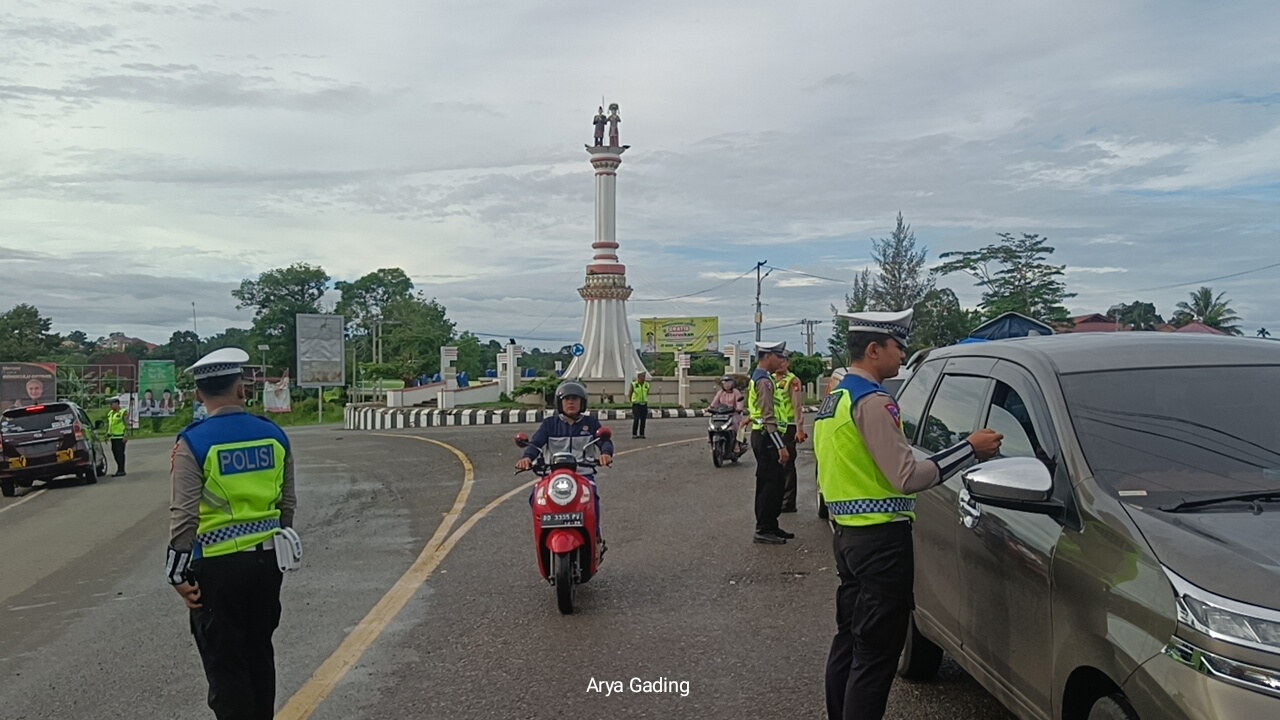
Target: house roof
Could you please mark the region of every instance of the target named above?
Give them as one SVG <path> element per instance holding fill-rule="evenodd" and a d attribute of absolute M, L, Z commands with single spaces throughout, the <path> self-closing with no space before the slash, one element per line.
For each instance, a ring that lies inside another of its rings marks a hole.
<path fill-rule="evenodd" d="M 1211 327 L 1198 322 L 1192 322 L 1184 326 L 1175 330 L 1176 333 L 1193 333 L 1215 335 L 1229 335 L 1229 333 Z"/>

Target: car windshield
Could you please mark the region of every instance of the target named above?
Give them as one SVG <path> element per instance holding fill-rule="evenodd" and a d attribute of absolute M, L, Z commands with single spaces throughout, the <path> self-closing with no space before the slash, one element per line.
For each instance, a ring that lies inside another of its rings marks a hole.
<path fill-rule="evenodd" d="M 67 405 L 47 405 L 34 412 L 24 409 L 12 409 L 4 412 L 0 417 L 0 435 L 30 432 L 44 431 L 73 426 L 75 419 L 74 412 Z"/>
<path fill-rule="evenodd" d="M 1127 500 L 1147 505 L 1233 493 L 1280 490 L 1280 366 L 1223 367 L 1116 370 L 1062 376 L 1062 387 L 1084 454 L 1097 480 Z"/>

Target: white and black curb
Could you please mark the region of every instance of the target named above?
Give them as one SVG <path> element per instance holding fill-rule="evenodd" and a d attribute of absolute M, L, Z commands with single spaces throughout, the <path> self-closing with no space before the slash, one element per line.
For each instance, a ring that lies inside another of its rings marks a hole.
<path fill-rule="evenodd" d="M 519 424 L 535 424 L 555 414 L 555 410 L 543 409 L 503 409 L 497 410 L 463 409 L 444 410 L 421 408 L 388 408 L 347 406 L 344 413 L 344 428 L 350 430 L 376 430 Z M 655 409 L 649 411 L 649 419 L 676 418 L 696 418 L 704 416 L 704 411 L 699 409 Z M 631 420 L 631 410 L 597 410 L 586 413 L 604 421 Z"/>

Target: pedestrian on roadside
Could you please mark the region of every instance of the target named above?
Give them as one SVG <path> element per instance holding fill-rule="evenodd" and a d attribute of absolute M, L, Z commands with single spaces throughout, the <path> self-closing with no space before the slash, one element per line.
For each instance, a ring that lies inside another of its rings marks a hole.
<path fill-rule="evenodd" d="M 790 458 L 785 466 L 785 479 L 781 513 L 797 513 L 797 445 L 803 443 L 807 438 L 804 428 L 804 394 L 801 382 L 790 370 L 790 358 L 784 358 L 780 368 L 774 373 L 775 381 L 775 400 L 780 428 L 785 427 L 783 438 Z"/>
<path fill-rule="evenodd" d="M 910 310 L 893 313 L 879 312 L 840 314 L 849 320 L 847 343 L 851 363 L 846 376 L 822 404 L 815 420 L 814 445 L 820 490 L 828 507 L 836 566 L 841 581 L 836 598 L 836 631 L 829 653 L 824 689 L 829 720 L 879 720 L 883 717 L 914 607 L 914 565 L 912 531 L 916 493 L 937 486 L 972 460 L 996 456 L 1003 436 L 989 429 L 981 429 L 963 441 L 922 461 L 917 461 L 902 428 L 898 405 L 881 383 L 897 375 L 905 357 L 914 313 Z"/>
<path fill-rule="evenodd" d="M 122 408 L 118 397 L 112 397 L 109 402 L 109 409 L 107 415 L 108 436 L 117 470 L 111 477 L 121 477 L 126 475 L 125 467 L 126 463 L 126 447 L 130 431 L 128 425 L 128 410 Z"/>
<path fill-rule="evenodd" d="M 293 455 L 288 437 L 273 421 L 244 411 L 245 391 L 242 366 L 250 356 L 236 347 L 211 352 L 188 369 L 195 377 L 197 397 L 208 410 L 208 418 L 188 425 L 179 435 L 171 455 L 172 502 L 165 575 L 189 609 L 189 623 L 208 681 L 207 703 L 219 720 L 270 720 L 274 715 L 276 680 L 272 637 L 282 616 L 280 593 L 284 571 L 298 568 L 302 547 L 292 527 L 296 505 Z"/>
<path fill-rule="evenodd" d="M 752 425 L 751 445 L 756 461 L 756 492 L 755 503 L 756 529 L 753 542 L 763 544 L 784 544 L 795 535 L 780 528 L 778 520 L 781 510 L 785 479 L 785 467 L 790 458 L 789 453 L 781 435 L 777 418 L 773 375 L 787 356 L 785 343 L 756 343 L 757 366 L 752 375 L 748 395 L 748 408 Z"/>
<path fill-rule="evenodd" d="M 647 372 L 642 369 L 637 373 L 636 380 L 631 384 L 630 395 L 630 400 L 632 404 L 633 430 L 633 438 L 645 438 L 645 432 L 648 415 L 648 402 L 650 390 L 650 384 L 647 379 Z"/>

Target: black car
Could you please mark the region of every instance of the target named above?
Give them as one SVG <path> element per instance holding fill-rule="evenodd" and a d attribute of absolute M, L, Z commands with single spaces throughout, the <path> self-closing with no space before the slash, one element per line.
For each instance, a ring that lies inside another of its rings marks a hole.
<path fill-rule="evenodd" d="M 102 421 L 92 423 L 82 408 L 72 402 L 58 402 L 35 406 L 11 408 L 0 414 L 0 492 L 7 497 L 14 497 L 18 486 L 29 487 L 34 483 L 74 474 L 87 484 L 93 484 L 107 472 L 107 457 L 98 431 L 103 427 Z"/>

